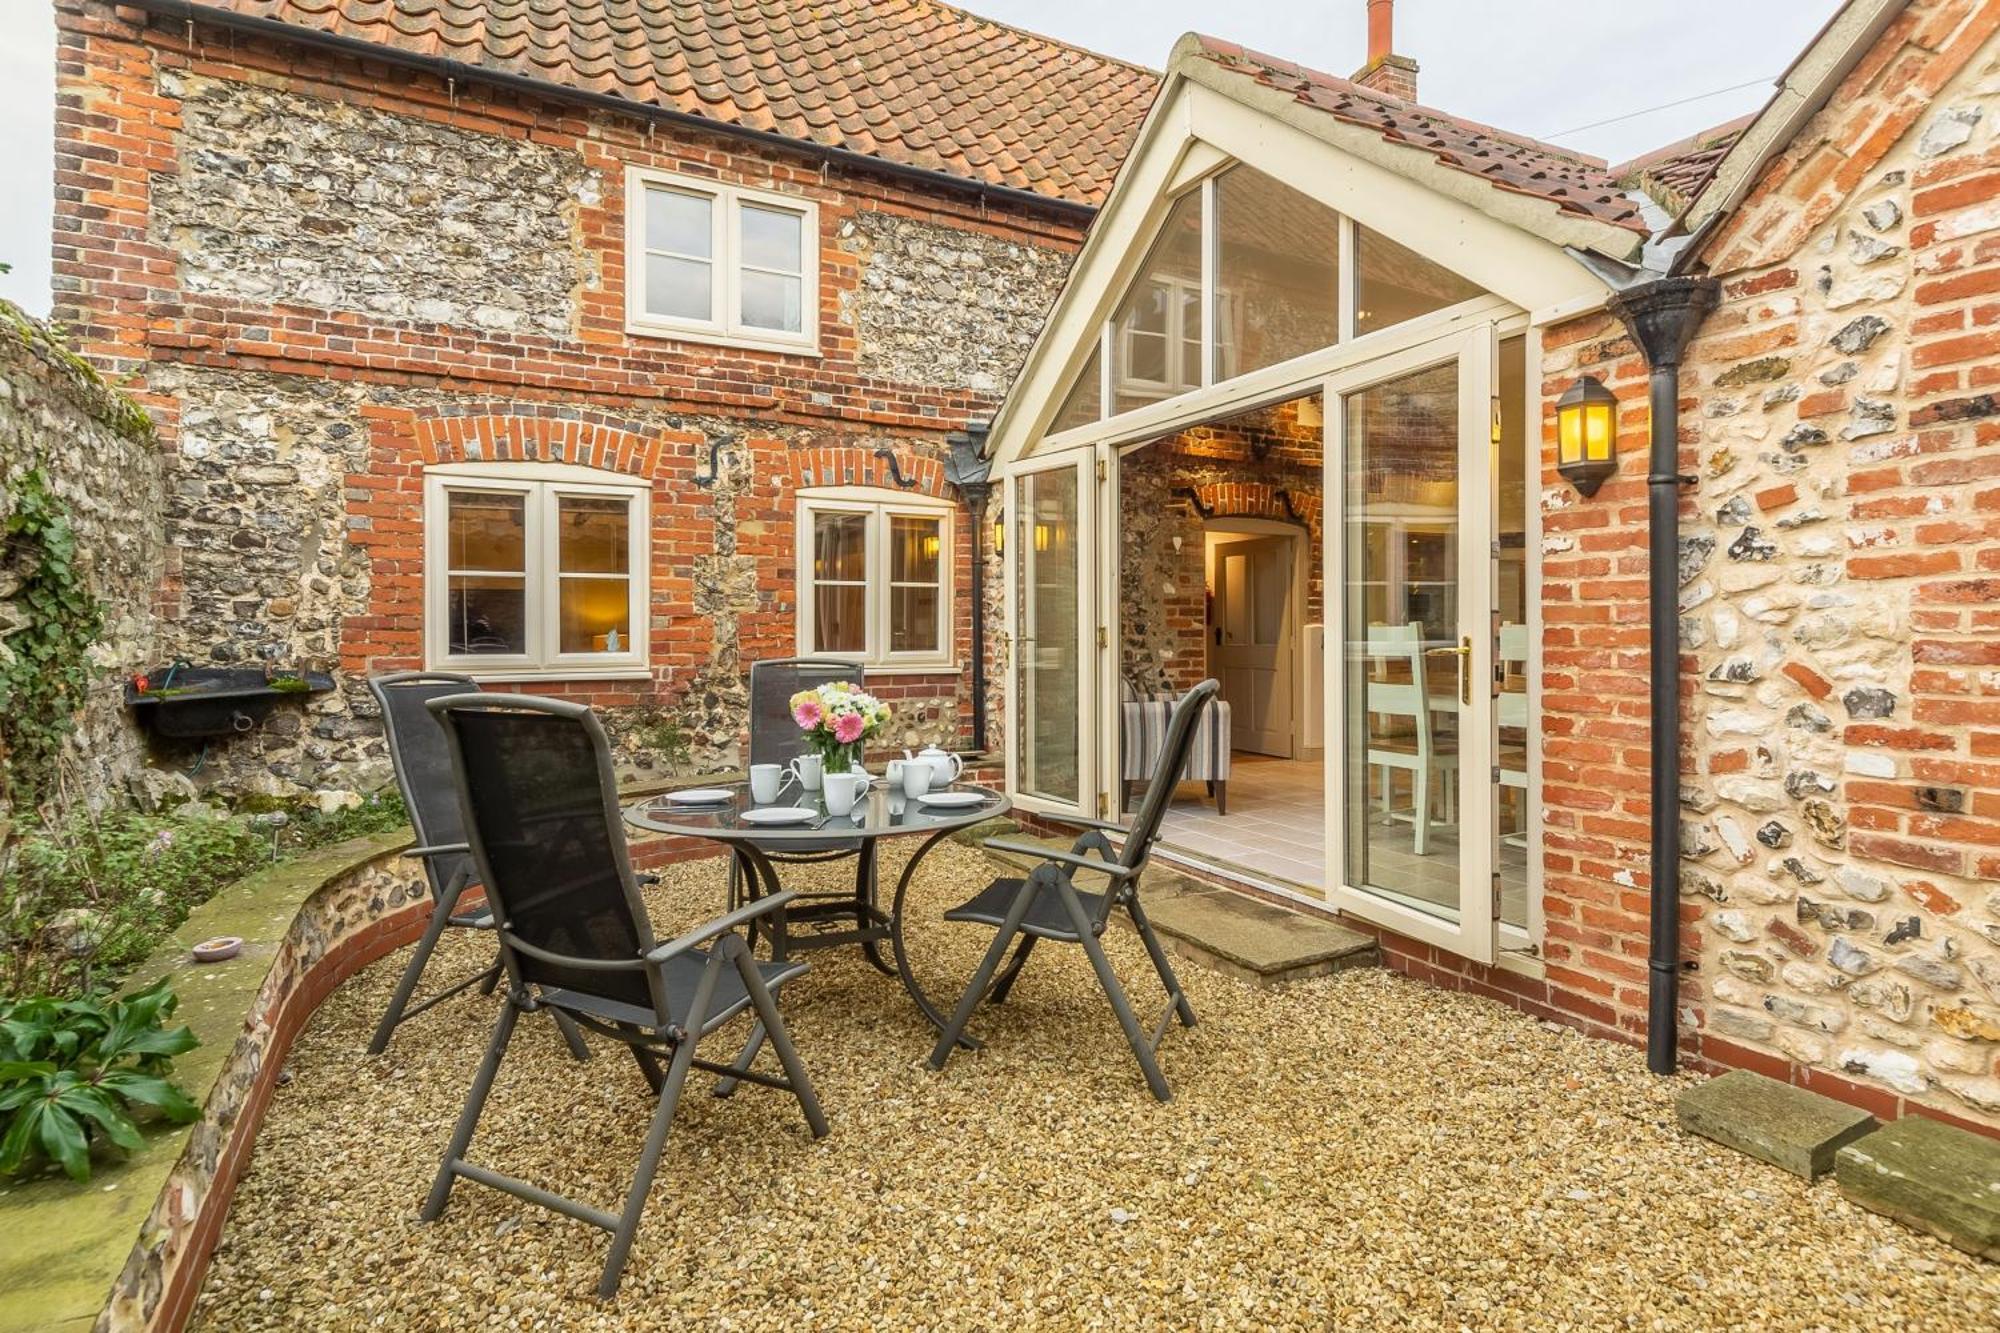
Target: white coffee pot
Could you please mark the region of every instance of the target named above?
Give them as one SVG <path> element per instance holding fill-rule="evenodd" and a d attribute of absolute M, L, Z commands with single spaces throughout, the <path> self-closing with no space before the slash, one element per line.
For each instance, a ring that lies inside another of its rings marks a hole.
<path fill-rule="evenodd" d="M 932 771 L 931 789 L 942 790 L 958 779 L 962 772 L 963 763 L 959 756 L 947 752 L 934 744 L 913 755 L 907 748 L 904 755 L 907 761 L 925 763 Z"/>

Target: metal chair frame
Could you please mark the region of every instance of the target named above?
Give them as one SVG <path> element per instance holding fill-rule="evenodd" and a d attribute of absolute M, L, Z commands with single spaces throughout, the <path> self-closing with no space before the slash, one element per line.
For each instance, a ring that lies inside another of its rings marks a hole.
<path fill-rule="evenodd" d="M 1104 821 L 1064 818 L 1088 826 L 1067 852 L 1055 852 L 1027 843 L 991 838 L 982 845 L 993 850 L 1042 858 L 1025 879 L 998 878 L 975 898 L 945 914 L 947 920 L 995 925 L 996 935 L 929 1057 L 930 1068 L 942 1070 L 979 1002 L 1004 1003 L 1039 939 L 1080 944 L 1108 999 L 1153 1095 L 1164 1103 L 1172 1093 L 1158 1065 L 1157 1050 L 1174 1020 L 1192 1028 L 1197 1018 L 1138 899 L 1139 882 L 1186 759 L 1199 717 L 1220 689 L 1212 678 L 1191 689 L 1176 706 L 1159 759 L 1130 830 Z M 1168 1003 L 1149 1033 L 1143 1028 L 1100 945 L 1114 911 L 1125 911 L 1167 992 Z M 1109 881 L 1103 893 L 1079 890 L 1072 881 L 1081 872 L 1101 874 Z M 1124 848 L 1114 851 L 1107 832 L 1124 833 Z M 1021 946 L 1002 970 L 1002 961 L 1017 935 Z"/>
<path fill-rule="evenodd" d="M 490 996 L 503 973 L 499 958 L 481 972 L 457 982 L 413 1007 L 409 1004 L 446 927 L 490 931 L 492 924 L 490 907 L 458 912 L 459 899 L 478 882 L 467 843 L 435 825 L 436 805 L 418 787 L 410 750 L 427 743 L 445 749 L 443 733 L 422 737 L 408 723 L 437 727 L 431 718 L 399 719 L 393 691 L 419 691 L 425 700 L 449 693 L 477 692 L 480 688 L 472 677 L 456 673 L 414 670 L 369 676 L 367 686 L 380 707 L 394 775 L 418 843 L 403 854 L 421 861 L 433 902 L 431 918 L 366 1049 L 374 1056 L 385 1051 L 398 1025 L 475 986 Z M 557 1020 L 575 1058 L 588 1060 L 589 1052 L 575 1026 L 560 1014 Z M 455 808 L 458 796 L 452 791 L 444 799 Z"/>
<path fill-rule="evenodd" d="M 538 947 L 515 933 L 505 900 L 494 902 L 497 938 L 508 981 L 506 999 L 420 1216 L 428 1222 L 441 1215 L 457 1178 L 468 1179 L 606 1230 L 613 1237 L 597 1290 L 606 1298 L 616 1293 L 689 1071 L 719 1075 L 718 1095 L 728 1095 L 740 1080 L 789 1091 L 797 1098 L 814 1139 L 825 1135 L 830 1127 L 772 995 L 773 989 L 807 970 L 797 961 L 758 963 L 738 929 L 785 909 L 792 894 L 765 897 L 657 944 L 624 843 L 616 784 L 604 731 L 589 707 L 567 701 L 490 693 L 467 693 L 437 698 L 428 705 L 444 726 L 456 775 L 471 852 L 490 894 L 502 880 L 493 875 L 492 853 L 511 849 L 487 836 L 469 792 L 459 714 L 490 710 L 540 713 L 584 727 L 595 751 L 605 840 L 612 848 L 637 957 L 567 955 Z M 466 1153 L 521 1014 L 546 1008 L 628 1048 L 658 1100 L 631 1182 L 618 1213 L 566 1198 L 542 1187 L 467 1160 Z M 590 976 L 639 973 L 651 998 L 651 1013 L 543 981 L 552 969 Z M 697 1043 L 747 1009 L 756 1015 L 750 1037 L 734 1061 L 726 1065 L 697 1056 Z M 749 1068 L 767 1039 L 784 1070 L 783 1078 Z M 688 1004 L 677 1014 L 670 1005 L 670 986 L 697 976 Z M 740 983 L 739 994 L 723 993 L 725 978 Z"/>

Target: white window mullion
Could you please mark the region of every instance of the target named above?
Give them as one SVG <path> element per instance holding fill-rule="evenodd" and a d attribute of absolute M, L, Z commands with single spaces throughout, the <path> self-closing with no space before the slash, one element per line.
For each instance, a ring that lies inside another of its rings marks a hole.
<path fill-rule="evenodd" d="M 1342 214 L 1338 223 L 1338 258 L 1335 277 L 1337 288 L 1337 327 L 1339 341 L 1344 344 L 1353 341 L 1356 326 L 1357 260 L 1354 226 L 1352 219 Z"/>
<path fill-rule="evenodd" d="M 543 487 L 535 493 L 531 504 L 527 548 L 539 554 L 538 569 L 531 573 L 527 621 L 531 627 L 528 646 L 530 656 L 536 666 L 547 667 L 555 655 L 553 648 L 559 640 L 558 616 L 560 603 L 559 528 L 554 512 L 557 501 L 553 492 Z"/>
<path fill-rule="evenodd" d="M 1201 185 L 1202 201 L 1199 315 L 1201 327 L 1200 346 L 1201 365 L 1196 383 L 1204 388 L 1214 382 L 1216 350 L 1216 307 L 1218 300 L 1217 179 L 1211 175 Z"/>

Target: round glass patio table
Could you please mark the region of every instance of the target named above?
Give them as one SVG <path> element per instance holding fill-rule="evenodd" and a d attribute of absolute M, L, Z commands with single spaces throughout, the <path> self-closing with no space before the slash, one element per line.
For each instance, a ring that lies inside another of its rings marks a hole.
<path fill-rule="evenodd" d="M 733 854 L 752 899 L 781 891 L 777 863 L 824 861 L 851 854 L 857 859 L 852 893 L 802 894 L 763 929 L 776 959 L 801 950 L 859 944 L 875 967 L 898 978 L 920 1012 L 942 1030 L 947 1017 L 927 996 L 911 971 L 904 936 L 905 900 L 916 871 L 929 851 L 951 833 L 1004 815 L 1012 802 L 998 790 L 958 782 L 940 790 L 978 795 L 979 803 L 960 806 L 931 805 L 896 791 L 883 791 L 884 781 L 877 777 L 870 792 L 859 799 L 850 815 L 830 815 L 820 794 L 787 789 L 775 802 L 761 806 L 753 800 L 747 781 L 719 786 L 728 796 L 711 804 L 676 803 L 663 793 L 625 807 L 625 819 L 635 827 L 666 835 L 705 839 L 723 845 Z M 887 912 L 877 902 L 875 869 L 879 844 L 896 837 L 922 837 L 899 877 Z M 743 819 L 745 811 L 788 806 L 809 810 L 812 818 L 797 824 L 758 824 Z M 792 933 L 787 927 L 794 916 L 803 922 L 853 919 L 852 929 Z M 885 939 L 891 947 L 893 968 L 881 958 L 877 944 Z M 963 1045 L 978 1046 L 968 1035 Z"/>

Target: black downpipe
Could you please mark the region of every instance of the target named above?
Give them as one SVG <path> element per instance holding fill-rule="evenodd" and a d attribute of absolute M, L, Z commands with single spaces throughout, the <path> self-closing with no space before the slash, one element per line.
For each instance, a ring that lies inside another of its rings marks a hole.
<path fill-rule="evenodd" d="M 990 461 L 982 457 L 991 423 L 984 419 L 972 419 L 963 430 L 947 435 L 946 479 L 957 489 L 971 519 L 971 652 L 972 728 L 975 747 L 981 750 L 988 748 L 987 725 L 987 685 L 984 574 L 987 508 L 993 484 L 990 474 Z"/>
<path fill-rule="evenodd" d="M 1713 279 L 1676 276 L 1646 282 L 1618 293 L 1609 303 L 1643 353 L 1649 366 L 1648 518 L 1651 823 L 1649 971 L 1647 1057 L 1650 1071 L 1668 1075 L 1676 1070 L 1678 1045 L 1680 769 L 1680 706 L 1678 593 L 1680 489 L 1696 479 L 1679 473 L 1679 369 L 1686 343 L 1715 304 L 1717 286 Z"/>

